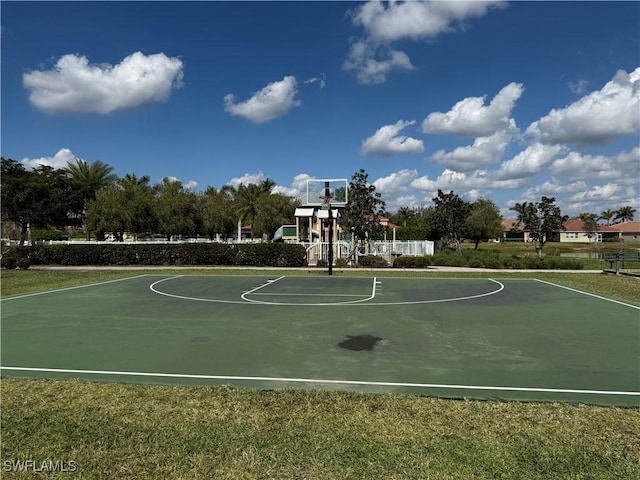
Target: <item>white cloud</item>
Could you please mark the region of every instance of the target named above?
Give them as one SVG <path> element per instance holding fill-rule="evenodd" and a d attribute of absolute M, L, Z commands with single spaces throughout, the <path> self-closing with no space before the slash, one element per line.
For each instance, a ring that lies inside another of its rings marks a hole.
<path fill-rule="evenodd" d="M 20 163 L 24 165 L 27 170 L 31 170 L 41 166 L 48 166 L 57 169 L 62 169 L 67 167 L 68 162 L 74 163 L 77 157 L 73 154 L 71 150 L 67 148 L 62 148 L 52 157 L 42 157 L 34 159 L 24 158 Z"/>
<path fill-rule="evenodd" d="M 240 177 L 235 177 L 230 180 L 227 184 L 237 189 L 240 185 L 259 184 L 268 179 L 261 170 L 260 172 L 252 174 L 246 173 Z"/>
<path fill-rule="evenodd" d="M 611 156 L 582 154 L 577 152 L 571 152 L 565 157 L 555 160 L 552 164 L 550 169 L 553 174 L 567 177 L 572 180 L 615 179 L 619 183 L 631 182 L 636 183 L 640 183 L 640 147 L 636 147 L 628 152 L 622 152 L 616 155 Z"/>
<path fill-rule="evenodd" d="M 398 135 L 406 127 L 415 124 L 415 121 L 406 121 L 400 120 L 392 125 L 386 125 L 378 129 L 373 136 L 369 137 L 362 142 L 361 153 L 366 156 L 373 155 L 378 155 L 387 157 L 397 153 L 420 153 L 424 151 L 424 146 L 423 141 L 411 137 Z"/>
<path fill-rule="evenodd" d="M 357 80 L 363 84 L 377 84 L 384 83 L 391 70 L 396 69 L 410 71 L 415 69 L 407 55 L 401 51 L 390 49 L 384 46 L 376 46 L 370 45 L 365 42 L 353 42 L 348 58 L 343 65 L 344 70 L 355 70 Z"/>
<path fill-rule="evenodd" d="M 538 173 L 558 156 L 566 151 L 566 147 L 559 145 L 547 145 L 536 143 L 531 145 L 511 159 L 502 163 L 501 167 L 496 173 L 496 178 L 501 180 L 520 179 L 530 177 Z"/>
<path fill-rule="evenodd" d="M 480 136 L 486 136 L 507 128 L 512 125 L 511 112 L 516 102 L 524 91 L 522 84 L 512 82 L 500 90 L 497 95 L 493 98 L 488 106 L 484 105 L 486 97 L 468 97 L 456 103 L 448 113 L 435 112 L 430 114 L 422 122 L 422 132 L 436 134 L 450 133 L 459 135 Z"/>
<path fill-rule="evenodd" d="M 586 93 L 588 85 L 588 81 L 583 79 L 582 79 L 575 83 L 571 82 L 568 83 L 569 88 L 572 93 L 583 95 L 582 94 Z"/>
<path fill-rule="evenodd" d="M 380 194 L 397 194 L 397 192 L 406 190 L 409 185 L 418 175 L 417 170 L 402 169 L 400 171 L 392 173 L 386 177 L 382 177 L 374 181 L 372 184 Z"/>
<path fill-rule="evenodd" d="M 272 192 L 275 193 L 289 196 L 302 201 L 306 200 L 307 184 L 307 180 L 314 178 L 308 174 L 302 173 L 295 176 L 292 182 L 291 187 L 286 187 L 278 185 L 273 188 Z"/>
<path fill-rule="evenodd" d="M 285 76 L 283 80 L 270 83 L 247 100 L 243 102 L 235 103 L 233 94 L 229 94 L 224 97 L 225 111 L 230 114 L 240 116 L 249 120 L 255 123 L 264 123 L 285 115 L 293 108 L 300 106 L 301 102 L 294 98 L 297 92 L 296 79 L 294 76 Z"/>
<path fill-rule="evenodd" d="M 389 2 L 386 6 L 380 1 L 370 1 L 351 11 L 353 23 L 363 27 L 372 41 L 379 42 L 390 42 L 405 39 L 417 40 L 427 38 L 432 38 L 440 34 L 455 31 L 461 22 L 471 17 L 476 17 L 485 15 L 490 7 L 498 6 L 504 2 L 486 1 L 459 1 L 453 2 L 429 1 Z"/>
<path fill-rule="evenodd" d="M 461 29 L 466 19 L 485 15 L 490 7 L 502 6 L 503 2 L 487 1 L 420 1 L 398 2 L 392 1 L 385 4 L 374 0 L 359 6 L 350 11 L 353 24 L 362 27 L 365 32 L 365 38 L 353 41 L 349 57 L 343 68 L 348 71 L 354 70 L 360 83 L 368 84 L 385 82 L 389 72 L 394 69 L 410 70 L 414 68 L 408 56 L 403 52 L 388 48 L 392 42 L 409 39 L 418 40 L 435 37 L 440 34 L 451 32 Z"/>
<path fill-rule="evenodd" d="M 106 114 L 119 109 L 132 108 L 155 102 L 167 101 L 173 88 L 178 88 L 182 85 L 183 71 L 183 63 L 179 58 L 167 56 L 162 53 L 147 56 L 137 51 L 114 66 L 107 64 L 90 64 L 87 57 L 74 54 L 68 54 L 61 57 L 51 71 L 35 71 L 23 74 L 23 86 L 30 90 L 29 100 L 35 107 L 48 113 L 95 113 Z"/>
<path fill-rule="evenodd" d="M 493 173 L 482 170 L 477 170 L 471 173 L 457 172 L 446 168 L 435 180 L 431 180 L 428 176 L 419 177 L 412 181 L 410 185 L 413 188 L 424 191 L 427 197 L 432 198 L 436 195 L 438 190 L 447 192 L 451 190 L 461 195 L 465 195 L 470 190 L 480 190 L 474 194 L 478 197 L 488 197 L 488 190 L 506 190 L 520 188 L 527 183 L 527 179 L 497 179 Z"/>
<path fill-rule="evenodd" d="M 512 121 L 513 128 L 497 132 L 490 136 L 480 137 L 476 138 L 472 145 L 456 148 L 450 152 L 446 152 L 441 149 L 431 156 L 434 161 L 447 167 L 459 171 L 469 171 L 485 167 L 491 164 L 499 161 L 502 157 L 506 148 L 516 133 L 515 123 Z"/>
<path fill-rule="evenodd" d="M 619 136 L 636 134 L 640 133 L 640 67 L 629 73 L 620 70 L 600 91 L 595 91 L 563 109 L 553 109 L 549 114 L 534 122 L 528 127 L 525 133 L 531 136 L 540 142 L 551 144 L 564 143 L 573 143 L 581 145 L 594 145 L 606 143 Z"/>
<path fill-rule="evenodd" d="M 558 183 L 548 180 L 525 191 L 523 197 L 527 199 L 539 199 L 542 195 L 547 196 L 553 196 L 561 194 L 581 192 L 588 189 L 588 185 L 583 181 L 577 181 L 567 184 Z"/>
<path fill-rule="evenodd" d="M 198 184 L 195 180 L 191 180 L 185 183 L 180 180 L 179 178 L 172 176 L 168 176 L 167 179 L 172 182 L 176 182 L 180 183 L 183 187 L 184 189 L 188 190 L 193 191 L 197 188 Z"/>
<path fill-rule="evenodd" d="M 617 184 L 610 183 L 605 185 L 599 186 L 594 186 L 588 190 L 577 193 L 570 198 L 571 201 L 596 200 L 607 200 L 616 195 L 617 192 L 619 192 L 620 188 Z"/>
<path fill-rule="evenodd" d="M 320 88 L 325 88 L 327 82 L 326 81 L 326 75 L 322 72 L 319 77 L 313 77 L 308 79 L 303 82 L 306 84 L 312 84 L 317 83 Z"/>

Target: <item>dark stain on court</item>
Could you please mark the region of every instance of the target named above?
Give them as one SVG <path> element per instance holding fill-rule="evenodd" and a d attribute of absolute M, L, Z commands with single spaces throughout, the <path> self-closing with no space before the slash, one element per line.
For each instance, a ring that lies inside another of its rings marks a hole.
<path fill-rule="evenodd" d="M 347 335 L 347 339 L 337 344 L 342 348 L 354 351 L 372 351 L 377 344 L 383 339 L 381 337 L 365 334 L 362 335 Z"/>

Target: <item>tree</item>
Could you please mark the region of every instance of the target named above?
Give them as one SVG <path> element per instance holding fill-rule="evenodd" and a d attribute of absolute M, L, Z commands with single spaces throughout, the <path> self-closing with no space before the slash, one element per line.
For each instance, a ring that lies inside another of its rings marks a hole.
<path fill-rule="evenodd" d="M 402 206 L 396 214 L 390 216 L 390 221 L 402 227 L 412 226 L 416 226 L 416 211 L 406 206 Z"/>
<path fill-rule="evenodd" d="M 1 166 L 2 184 L 1 193 L 1 216 L 3 221 L 12 221 L 20 228 L 20 245 L 25 243 L 30 227 L 50 227 L 63 228 L 72 224 L 74 220 L 72 213 L 78 209 L 79 196 L 75 192 L 69 179 L 63 171 L 46 166 L 40 166 L 32 170 L 28 170 L 21 164 L 13 160 L 1 158 Z"/>
<path fill-rule="evenodd" d="M 271 194 L 271 190 L 275 185 L 274 181 L 267 179 L 258 184 L 240 184 L 234 194 L 234 201 L 237 217 L 240 222 L 244 222 L 253 225 L 261 209 L 264 205 L 264 198 Z M 252 238 L 254 232 L 252 227 Z"/>
<path fill-rule="evenodd" d="M 608 227 L 611 223 L 612 219 L 615 217 L 616 213 L 614 210 L 609 209 L 604 211 L 603 211 L 600 215 L 598 219 L 602 219 L 607 221 L 607 225 Z"/>
<path fill-rule="evenodd" d="M 199 198 L 200 221 L 202 230 L 212 241 L 218 235 L 228 236 L 234 232 L 236 217 L 233 208 L 233 188 L 227 185 L 218 190 L 213 187 L 207 187 L 204 193 Z"/>
<path fill-rule="evenodd" d="M 295 208 L 300 205 L 297 200 L 285 195 L 272 193 L 263 197 L 262 204 L 254 220 L 252 232 L 257 236 L 265 236 L 271 239 L 278 228 L 283 225 L 295 223 Z"/>
<path fill-rule="evenodd" d="M 525 203 L 522 212 L 518 212 L 519 214 L 518 222 L 523 225 L 524 229 L 529 232 L 530 237 L 536 244 L 536 250 L 538 257 L 542 257 L 542 251 L 545 244 L 553 235 L 565 229 L 563 224 L 569 217 L 563 216 L 559 207 L 555 203 L 555 198 L 551 197 L 542 196 L 540 202 L 532 203 Z M 511 210 L 515 210 L 515 205 Z"/>
<path fill-rule="evenodd" d="M 433 198 L 435 206 L 432 218 L 432 231 L 441 241 L 441 247 L 444 248 L 452 243 L 458 253 L 461 249 L 461 242 L 464 237 L 466 219 L 470 209 L 470 204 L 464 201 L 456 194 L 452 190 L 447 194 L 438 189 L 438 195 Z"/>
<path fill-rule="evenodd" d="M 633 221 L 636 209 L 630 206 L 625 206 L 616 210 L 615 214 L 614 221 L 618 222 L 622 222 Z"/>
<path fill-rule="evenodd" d="M 161 184 L 155 187 L 155 199 L 156 213 L 158 221 L 158 229 L 170 240 L 172 236 L 179 235 L 191 236 L 196 234 L 197 207 L 197 203 L 195 194 L 186 190 L 180 181 L 164 178 Z"/>
<path fill-rule="evenodd" d="M 108 185 L 112 184 L 117 180 L 117 176 L 112 173 L 114 168 L 98 160 L 90 164 L 76 157 L 75 162 L 68 162 L 66 168 L 64 169 L 71 178 L 73 187 L 82 200 L 79 211 L 75 212 L 79 223 L 85 228 L 87 239 L 90 240 L 90 234 L 85 225 L 87 203 L 95 198 L 98 191 Z"/>
<path fill-rule="evenodd" d="M 364 169 L 361 169 L 353 175 L 349 185 L 349 197 L 347 206 L 343 209 L 341 224 L 352 232 L 352 242 L 355 247 L 361 240 L 365 242 L 365 252 L 369 252 L 369 243 L 371 238 L 384 230 L 380 222 L 380 216 L 384 215 L 385 203 L 381 198 L 381 194 L 375 191 L 375 186 L 368 183 L 368 175 Z"/>
<path fill-rule="evenodd" d="M 152 188 L 149 184 L 150 179 L 148 176 L 138 177 L 134 174 L 128 174 L 116 183 L 103 188 L 96 193 L 96 199 L 88 201 L 86 221 L 87 229 L 97 234 L 98 239 L 103 239 L 106 232 L 112 232 L 117 241 L 123 241 L 126 232 L 136 235 L 155 231 L 158 223 L 156 213 L 157 209 L 154 203 L 154 193 Z"/>
<path fill-rule="evenodd" d="M 497 207 L 492 201 L 485 199 L 479 199 L 471 205 L 469 213 L 465 221 L 464 229 L 466 238 L 474 240 L 475 244 L 475 249 L 477 249 L 480 241 L 499 238 L 503 235 L 502 218 Z"/>
<path fill-rule="evenodd" d="M 593 238 L 597 238 L 597 233 L 599 228 L 597 223 L 598 217 L 596 214 L 583 212 L 579 215 L 579 219 L 583 222 L 583 231 L 589 240 Z"/>
<path fill-rule="evenodd" d="M 518 215 L 517 216 L 517 223 L 524 223 L 524 220 L 527 214 L 529 207 L 529 203 L 525 201 L 526 202 L 518 203 L 516 202 L 512 208 L 509 210 L 511 210 L 515 211 Z"/>

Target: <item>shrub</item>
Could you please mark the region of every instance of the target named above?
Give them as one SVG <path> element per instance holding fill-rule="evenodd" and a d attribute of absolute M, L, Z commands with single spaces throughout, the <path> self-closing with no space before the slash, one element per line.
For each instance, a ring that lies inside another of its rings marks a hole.
<path fill-rule="evenodd" d="M 393 263 L 393 268 L 425 268 L 429 267 L 432 263 L 431 257 L 425 256 L 400 256 L 395 259 Z"/>
<path fill-rule="evenodd" d="M 341 268 L 347 267 L 347 260 L 343 258 L 337 258 L 335 262 L 335 266 Z"/>
<path fill-rule="evenodd" d="M 27 270 L 31 265 L 31 260 L 25 257 L 21 257 L 16 259 L 16 268 L 23 270 Z"/>
<path fill-rule="evenodd" d="M 83 265 L 239 265 L 293 267 L 303 266 L 305 259 L 305 250 L 302 245 L 282 244 L 240 244 L 236 245 L 220 243 L 183 243 L 181 244 L 110 244 L 40 245 L 33 247 L 23 247 L 24 254 L 18 255 L 27 257 L 34 263 L 76 266 Z"/>
<path fill-rule="evenodd" d="M 386 259 L 382 257 L 374 255 L 367 255 L 359 257 L 358 262 L 360 267 L 379 268 L 388 267 L 389 265 Z"/>
<path fill-rule="evenodd" d="M 17 265 L 17 258 L 14 256 L 10 256 L 6 254 L 1 257 L 0 261 L 0 265 L 2 269 L 6 269 L 11 270 L 16 269 Z"/>

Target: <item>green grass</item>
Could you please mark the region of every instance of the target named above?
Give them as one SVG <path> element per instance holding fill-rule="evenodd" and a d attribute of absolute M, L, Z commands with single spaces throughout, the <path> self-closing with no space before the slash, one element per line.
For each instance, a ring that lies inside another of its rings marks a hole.
<path fill-rule="evenodd" d="M 578 405 L 465 401 L 384 394 L 366 394 L 318 391 L 260 391 L 222 387 L 193 388 L 44 380 L 6 380 L 2 380 L 2 459 L 72 460 L 78 464 L 78 474 L 61 474 L 55 478 L 165 479 L 262 478 L 357 479 L 587 479 L 638 478 L 640 458 L 640 410 Z M 10 478 L 34 478 L 31 473 Z"/>
<path fill-rule="evenodd" d="M 303 390 L 261 391 L 223 387 L 174 387 L 59 380 L 4 379 L 0 382 L 2 434 L 0 438 L 2 478 L 36 478 L 35 472 L 6 472 L 6 460 L 75 461 L 77 472 L 59 472 L 46 478 L 125 479 L 258 479 L 262 478 L 355 479 L 618 479 L 640 478 L 640 408 L 620 408 L 548 403 L 491 402 L 441 399 L 389 394 L 368 394 Z M 115 279 L 145 272 L 27 271 L 2 272 L 2 296 Z M 537 278 L 599 294 L 640 304 L 640 291 L 637 278 L 587 273 L 511 273 L 503 276 Z M 376 271 L 375 276 L 418 276 L 473 277 L 497 275 L 476 272 L 464 273 L 399 272 L 392 270 Z M 366 270 L 335 270 L 335 275 L 373 275 Z M 303 269 L 295 274 L 326 275 L 324 270 Z M 212 274 L 217 270 L 203 269 L 188 272 Z M 257 273 L 225 269 L 222 273 Z M 175 269 L 152 273 L 185 273 Z M 271 271 L 267 274 L 290 273 Z"/>

